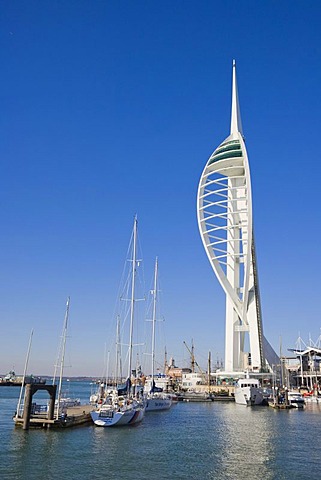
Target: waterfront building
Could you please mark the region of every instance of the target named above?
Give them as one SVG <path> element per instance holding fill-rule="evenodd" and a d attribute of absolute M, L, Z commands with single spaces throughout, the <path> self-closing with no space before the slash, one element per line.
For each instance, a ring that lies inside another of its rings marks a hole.
<path fill-rule="evenodd" d="M 192 371 L 188 368 L 181 368 L 176 366 L 175 364 L 175 360 L 171 357 L 169 365 L 165 365 L 165 374 L 173 380 L 176 381 L 181 382 L 183 373 L 189 373 Z"/>
<path fill-rule="evenodd" d="M 225 372 L 235 373 L 248 370 L 259 373 L 280 362 L 277 355 L 264 337 L 262 319 L 253 223 L 251 181 L 248 157 L 242 127 L 238 97 L 235 60 L 233 63 L 232 92 L 231 126 L 230 134 L 215 150 L 205 165 L 199 184 L 197 202 L 198 225 L 205 250 L 211 265 L 226 295 L 225 346 Z"/>
<path fill-rule="evenodd" d="M 282 370 L 285 385 L 289 386 L 294 385 L 298 387 L 305 388 L 311 391 L 315 390 L 320 391 L 321 389 L 321 334 L 315 343 L 310 338 L 307 345 L 299 336 L 295 348 L 287 349 L 294 354 L 294 357 L 281 357 L 282 362 L 280 363 L 285 366 Z"/>
<path fill-rule="evenodd" d="M 181 385 L 183 389 L 191 390 L 195 391 L 198 390 L 200 385 L 206 384 L 206 382 L 204 382 L 204 377 L 199 373 L 195 373 L 190 372 L 186 373 L 182 373 L 182 383 Z"/>

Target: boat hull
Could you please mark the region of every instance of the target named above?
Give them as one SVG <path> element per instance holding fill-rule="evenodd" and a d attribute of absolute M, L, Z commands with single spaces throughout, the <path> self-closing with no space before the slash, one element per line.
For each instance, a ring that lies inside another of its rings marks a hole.
<path fill-rule="evenodd" d="M 145 408 L 137 408 L 134 415 L 128 423 L 130 425 L 138 423 L 142 421 L 145 414 Z"/>
<path fill-rule="evenodd" d="M 102 427 L 108 427 L 118 425 L 123 425 L 128 424 L 133 417 L 136 411 L 124 412 L 116 412 L 112 410 L 109 412 L 105 412 L 97 411 L 91 412 L 91 417 L 95 425 Z"/>
<path fill-rule="evenodd" d="M 91 417 L 95 425 L 101 427 L 107 427 L 127 425 L 131 425 L 140 422 L 144 418 L 145 408 L 134 408 L 123 411 L 117 411 L 114 409 L 105 410 L 101 408 L 92 412 L 91 413 Z"/>
<path fill-rule="evenodd" d="M 155 411 L 167 410 L 171 407 L 172 403 L 172 402 L 171 398 L 155 398 L 151 397 L 153 398 L 147 398 L 146 401 L 146 412 Z"/>
<path fill-rule="evenodd" d="M 235 387 L 235 403 L 237 404 L 251 406 L 260 405 L 264 404 L 265 400 L 261 388 L 253 387 Z"/>
<path fill-rule="evenodd" d="M 300 393 L 296 392 L 288 392 L 288 401 L 293 407 L 298 408 L 304 408 L 305 404 L 305 400 L 303 396 Z"/>

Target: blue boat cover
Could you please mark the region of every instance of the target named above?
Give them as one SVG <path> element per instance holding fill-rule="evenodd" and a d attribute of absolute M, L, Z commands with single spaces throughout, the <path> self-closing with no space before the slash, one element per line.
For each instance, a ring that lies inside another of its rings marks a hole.
<path fill-rule="evenodd" d="M 117 387 L 117 391 L 118 395 L 125 395 L 130 393 L 131 386 L 131 382 L 130 378 L 127 378 L 126 383 Z"/>
<path fill-rule="evenodd" d="M 159 392 L 163 392 L 163 388 L 157 387 L 156 387 L 154 379 L 152 382 L 152 386 L 150 392 L 151 393 Z"/>

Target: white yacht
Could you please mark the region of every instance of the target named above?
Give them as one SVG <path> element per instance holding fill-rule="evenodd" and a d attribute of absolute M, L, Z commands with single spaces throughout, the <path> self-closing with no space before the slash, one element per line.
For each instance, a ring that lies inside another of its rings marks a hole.
<path fill-rule="evenodd" d="M 305 404 L 305 400 L 303 396 L 299 392 L 295 391 L 288 391 L 287 396 L 288 394 L 288 398 L 289 404 L 296 408 L 303 408 Z"/>
<path fill-rule="evenodd" d="M 101 406 L 95 410 L 91 412 L 92 419 L 95 425 L 102 427 L 109 427 L 117 425 L 126 425 L 138 423 L 143 419 L 145 411 L 145 405 L 141 402 L 127 395 L 124 396 L 118 395 L 117 390 L 109 393 Z"/>
<path fill-rule="evenodd" d="M 139 263 L 137 259 L 137 218 L 135 215 L 133 232 L 131 238 L 129 252 L 131 249 L 132 255 L 130 262 L 130 271 L 127 278 L 131 280 L 130 288 L 131 292 L 130 305 L 129 347 L 128 356 L 128 374 L 125 386 L 118 386 L 117 390 L 110 392 L 105 398 L 101 398 L 102 403 L 97 405 L 97 408 L 90 413 L 94 424 L 100 427 L 108 427 L 112 426 L 134 424 L 140 422 L 144 417 L 146 405 L 144 401 L 137 395 L 133 393 L 131 378 L 132 372 L 133 340 L 134 307 L 135 303 L 135 292 L 136 274 Z M 101 390 L 104 388 L 101 384 Z M 94 401 L 94 397 L 90 400 Z"/>
<path fill-rule="evenodd" d="M 262 388 L 261 388 L 259 380 L 252 378 L 245 378 L 243 379 L 239 379 L 235 386 L 235 403 L 238 404 L 251 406 L 256 405 L 262 405 L 265 401 Z"/>

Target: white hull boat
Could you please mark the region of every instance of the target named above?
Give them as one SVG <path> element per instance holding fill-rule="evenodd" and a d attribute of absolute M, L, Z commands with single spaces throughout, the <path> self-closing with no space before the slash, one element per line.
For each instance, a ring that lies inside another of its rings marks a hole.
<path fill-rule="evenodd" d="M 120 400 L 118 406 L 116 402 L 111 404 L 104 404 L 99 408 L 91 413 L 91 417 L 93 421 L 96 426 L 105 427 L 117 426 L 126 425 L 130 425 L 135 424 L 139 422 L 143 419 L 145 411 L 145 407 L 143 403 L 139 402 L 135 402 L 129 403 L 125 400 L 122 406 Z"/>
<path fill-rule="evenodd" d="M 288 391 L 288 398 L 289 404 L 296 408 L 303 408 L 305 405 L 305 400 L 303 396 L 298 392 L 292 391 Z"/>
<path fill-rule="evenodd" d="M 90 395 L 90 399 L 89 401 L 91 405 L 96 405 L 101 404 L 103 403 L 105 398 L 106 398 L 106 392 L 105 385 L 104 383 L 100 383 L 97 391 L 95 392 L 97 393 L 93 393 Z"/>
<path fill-rule="evenodd" d="M 70 407 L 80 406 L 81 404 L 81 402 L 79 398 L 63 397 L 61 397 L 59 402 L 59 406 L 61 409 L 72 408 Z M 55 405 L 57 408 L 58 403 L 56 399 Z"/>
<path fill-rule="evenodd" d="M 172 399 L 170 395 L 159 393 L 151 393 L 153 394 L 148 394 L 146 397 L 146 412 L 154 411 L 167 410 L 172 406 Z"/>
<path fill-rule="evenodd" d="M 243 379 L 239 379 L 235 387 L 235 403 L 237 404 L 251 406 L 257 405 L 261 405 L 265 403 L 265 399 L 263 393 L 263 391 L 258 380 L 251 378 L 247 378 Z"/>
<path fill-rule="evenodd" d="M 172 401 L 171 396 L 163 392 L 163 389 L 155 385 L 154 375 L 155 367 L 155 337 L 156 331 L 155 327 L 157 314 L 156 315 L 158 292 L 158 261 L 157 257 L 155 263 L 154 278 L 154 282 L 153 289 L 151 292 L 153 299 L 152 306 L 153 304 L 152 323 L 152 366 L 151 364 L 152 370 L 150 385 L 150 389 L 145 398 L 146 402 L 146 412 L 155 411 L 167 410 L 172 406 Z"/>
<path fill-rule="evenodd" d="M 135 300 L 135 288 L 136 272 L 140 261 L 137 260 L 137 219 L 135 216 L 133 232 L 131 238 L 132 248 L 131 269 L 130 276 L 131 280 L 130 317 L 128 363 L 128 373 L 126 385 L 121 388 L 118 387 L 117 391 L 107 392 L 106 398 L 101 397 L 102 404 L 95 410 L 91 412 L 91 417 L 95 425 L 101 427 L 106 427 L 128 425 L 132 425 L 141 421 L 144 417 L 146 405 L 144 401 L 140 399 L 137 393 L 133 395 L 131 380 L 132 370 L 133 336 L 134 310 Z M 101 384 L 101 394 L 103 389 Z"/>
<path fill-rule="evenodd" d="M 310 397 L 304 397 L 305 403 L 313 403 L 320 404 L 321 402 L 321 398 L 320 396 L 316 397 L 317 396 L 314 396 Z"/>
<path fill-rule="evenodd" d="M 313 392 L 306 392 L 302 395 L 305 402 L 306 403 L 321 403 L 321 396 L 317 393 L 319 392 L 315 392 L 311 391 Z"/>

